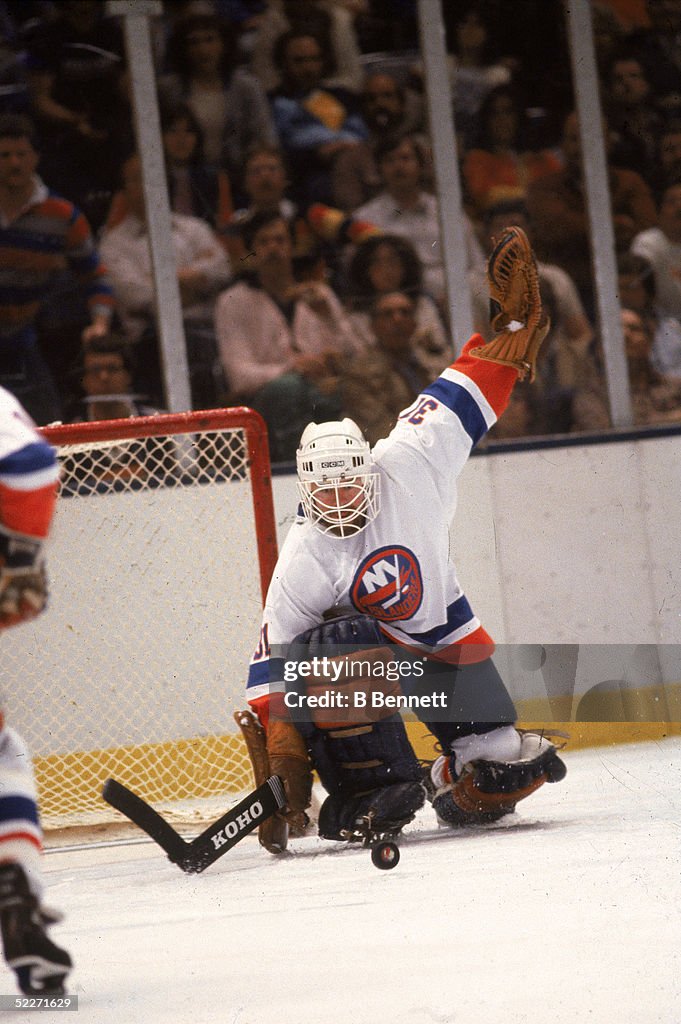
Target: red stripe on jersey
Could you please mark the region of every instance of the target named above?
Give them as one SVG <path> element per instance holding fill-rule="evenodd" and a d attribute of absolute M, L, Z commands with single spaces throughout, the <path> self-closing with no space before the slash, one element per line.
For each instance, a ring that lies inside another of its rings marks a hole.
<path fill-rule="evenodd" d="M 460 640 L 451 647 L 459 649 L 456 664 L 475 664 L 486 660 L 493 655 L 495 648 L 494 640 L 481 625 L 473 632 Z"/>
<path fill-rule="evenodd" d="M 0 837 L 0 862 L 3 862 L 2 844 L 6 842 L 20 840 L 29 842 L 36 847 L 40 851 L 42 851 L 42 843 L 36 836 L 31 833 L 20 831 L 5 834 Z"/>
<path fill-rule="evenodd" d="M 470 378 L 479 388 L 489 403 L 498 419 L 507 407 L 513 387 L 518 379 L 518 372 L 515 368 L 484 360 L 479 359 L 469 354 L 471 348 L 484 344 L 484 340 L 481 335 L 475 334 L 465 345 L 460 356 L 450 367 Z"/>
<path fill-rule="evenodd" d="M 47 536 L 53 515 L 57 496 L 57 486 L 56 482 L 32 491 L 24 491 L 12 489 L 5 484 L 0 483 L 0 521 L 9 529 L 32 536 L 42 538 Z"/>
<path fill-rule="evenodd" d="M 73 205 L 69 200 L 57 195 L 48 195 L 43 202 L 39 204 L 40 214 L 69 222 L 74 214 L 74 209 Z"/>
<path fill-rule="evenodd" d="M 259 719 L 266 732 L 271 717 L 281 721 L 290 721 L 290 713 L 285 703 L 285 693 L 281 691 L 274 691 L 248 701 L 250 707 Z"/>
<path fill-rule="evenodd" d="M 266 730 L 269 722 L 270 706 L 270 701 L 271 697 L 268 693 L 257 698 L 248 701 L 249 706 L 257 716 L 262 726 Z"/>

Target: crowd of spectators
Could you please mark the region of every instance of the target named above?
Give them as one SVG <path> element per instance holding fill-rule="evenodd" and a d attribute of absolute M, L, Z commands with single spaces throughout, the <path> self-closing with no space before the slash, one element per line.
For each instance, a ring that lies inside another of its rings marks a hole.
<path fill-rule="evenodd" d="M 248 403 L 264 415 L 275 461 L 291 461 L 302 428 L 309 420 L 353 416 L 373 443 L 390 429 L 398 412 L 447 364 L 464 340 L 451 338 L 440 229 L 414 0 L 168 0 L 152 29 L 161 128 L 193 409 Z M 122 26 L 97 1 L 15 2 L 0 2 L 0 382 L 22 399 L 39 423 L 128 415 L 164 406 L 140 157 L 136 145 Z M 553 322 L 533 385 L 516 390 L 513 406 L 490 435 L 497 439 L 608 429 L 610 423 L 597 316 L 580 144 L 561 0 L 461 0 L 443 5 L 464 208 L 466 257 L 475 330 L 490 337 L 484 266 L 493 239 L 507 222 L 524 226 L 538 254 L 541 294 Z M 618 291 L 636 424 L 681 422 L 681 0 L 594 0 L 592 5 L 618 272 Z"/>

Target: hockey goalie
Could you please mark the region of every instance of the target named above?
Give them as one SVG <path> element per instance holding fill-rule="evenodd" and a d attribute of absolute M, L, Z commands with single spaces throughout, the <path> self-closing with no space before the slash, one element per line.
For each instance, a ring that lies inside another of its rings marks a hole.
<path fill-rule="evenodd" d="M 258 782 L 270 772 L 283 778 L 288 804 L 281 818 L 271 820 L 261 841 L 275 852 L 286 844 L 286 825 L 293 837 L 305 831 L 314 767 L 327 793 L 319 814 L 319 834 L 328 839 L 348 838 L 368 820 L 377 832 L 397 833 L 429 798 L 441 823 L 453 827 L 488 822 L 507 814 L 545 783 L 562 780 L 566 770 L 554 744 L 541 734 L 518 731 L 514 705 L 493 661 L 494 643 L 476 616 L 460 584 L 451 557 L 449 527 L 456 505 L 457 480 L 473 448 L 503 413 L 517 380 L 534 376 L 537 353 L 549 328 L 540 303 L 535 261 L 525 234 L 514 226 L 505 230 L 489 259 L 488 272 L 495 338 L 486 346 L 478 334 L 469 340 L 458 358 L 402 412 L 391 434 L 372 449 L 352 420 L 307 425 L 296 453 L 300 512 L 284 543 L 267 595 L 260 641 L 250 666 L 247 696 L 251 711 L 238 716 L 247 735 Z M 437 741 L 441 755 L 424 769 L 410 747 L 395 695 L 416 694 L 415 712 Z M 284 674 L 289 662 L 308 667 L 296 675 L 294 702 Z M 384 669 L 388 661 L 413 668 L 394 682 Z M 330 672 L 337 676 L 332 699 L 320 700 Z M 444 708 L 435 713 L 434 695 L 443 694 Z M 364 675 L 350 671 L 360 658 Z"/>

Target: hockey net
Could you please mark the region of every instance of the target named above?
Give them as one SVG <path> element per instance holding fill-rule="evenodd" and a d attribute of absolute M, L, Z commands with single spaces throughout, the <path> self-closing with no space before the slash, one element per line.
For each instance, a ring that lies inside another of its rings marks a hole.
<path fill-rule="evenodd" d="M 244 744 L 234 731 L 232 712 L 243 705 L 246 666 L 257 639 L 263 599 L 277 555 L 266 431 L 262 419 L 251 410 L 240 408 L 48 428 L 43 433 L 57 448 L 61 465 L 60 495 L 48 551 L 50 609 L 30 626 L 3 636 L 4 695 L 8 721 L 21 732 L 34 758 L 43 826 L 48 829 L 100 823 L 118 817 L 101 798 L 102 783 L 111 775 L 179 820 L 200 821 L 253 784 Z"/>

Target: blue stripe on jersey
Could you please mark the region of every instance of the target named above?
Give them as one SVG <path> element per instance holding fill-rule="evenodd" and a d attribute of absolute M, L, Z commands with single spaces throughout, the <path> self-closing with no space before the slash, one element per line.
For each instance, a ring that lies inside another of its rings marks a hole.
<path fill-rule="evenodd" d="M 424 389 L 423 394 L 431 395 L 452 411 L 459 419 L 475 446 L 487 432 L 488 427 L 482 412 L 476 401 L 468 391 L 458 384 L 441 377 Z"/>
<path fill-rule="evenodd" d="M 45 469 L 56 465 L 56 452 L 46 441 L 36 441 L 29 444 L 5 457 L 0 459 L 0 474 L 4 477 L 14 476 L 19 477 Z"/>
<path fill-rule="evenodd" d="M 87 297 L 91 297 L 94 295 L 98 295 L 102 297 L 108 296 L 113 297 L 114 291 L 112 287 L 102 278 L 98 277 L 89 284 L 85 289 Z M 108 305 L 106 308 L 110 308 Z"/>
<path fill-rule="evenodd" d="M 265 685 L 274 682 L 280 683 L 284 677 L 284 659 L 273 657 L 266 661 L 254 663 L 249 666 L 247 689 L 252 687 Z"/>
<path fill-rule="evenodd" d="M 474 616 L 470 605 L 466 597 L 463 595 L 447 607 L 447 619 L 445 623 L 422 633 L 408 633 L 409 637 L 416 641 L 430 646 L 434 646 L 450 634 L 468 623 Z"/>
<path fill-rule="evenodd" d="M 262 685 L 269 682 L 269 662 L 258 662 L 249 666 L 247 688 Z"/>
<path fill-rule="evenodd" d="M 28 821 L 38 826 L 39 824 L 37 807 L 35 801 L 29 798 L 20 796 L 10 796 L 0 798 L 0 822 L 17 821 Z"/>

